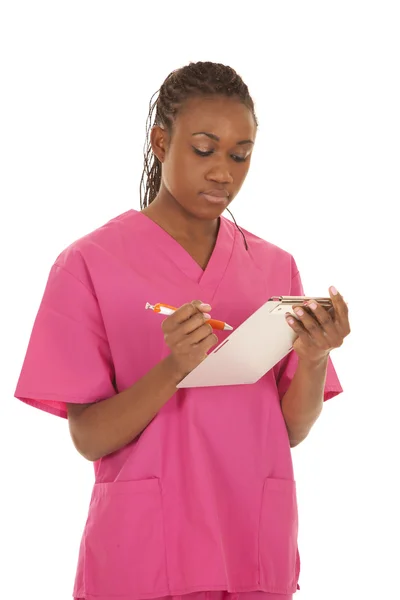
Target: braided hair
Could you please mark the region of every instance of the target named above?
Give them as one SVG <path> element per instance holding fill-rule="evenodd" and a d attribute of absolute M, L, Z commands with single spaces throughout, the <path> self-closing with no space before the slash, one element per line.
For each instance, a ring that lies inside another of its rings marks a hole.
<path fill-rule="evenodd" d="M 158 193 L 161 185 L 161 163 L 152 150 L 150 138 L 152 127 L 156 125 L 163 127 L 171 135 L 174 121 L 182 105 L 190 98 L 215 95 L 229 97 L 235 97 L 251 110 L 257 127 L 258 124 L 253 103 L 247 86 L 235 70 L 222 64 L 210 62 L 195 62 L 174 71 L 166 78 L 159 91 L 154 94 L 150 101 L 149 112 L 146 123 L 146 140 L 144 150 L 144 167 L 140 184 L 140 203 L 141 209 L 145 208 L 154 200 Z M 247 244 L 244 234 L 238 226 L 231 212 L 228 209 L 237 227 L 244 237 L 245 245 L 247 250 Z"/>

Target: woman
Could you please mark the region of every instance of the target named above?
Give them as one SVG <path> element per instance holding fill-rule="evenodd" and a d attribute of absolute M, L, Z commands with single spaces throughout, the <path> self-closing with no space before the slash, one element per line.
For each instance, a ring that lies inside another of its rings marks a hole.
<path fill-rule="evenodd" d="M 199 600 L 236 596 L 244 600 L 289 600 L 298 587 L 297 504 L 290 448 L 304 440 L 319 415 L 324 401 L 342 391 L 329 355 L 349 332 L 347 307 L 341 295 L 330 289 L 334 311 L 312 302 L 287 323 L 298 335 L 292 352 L 254 385 L 176 390 L 177 383 L 203 360 L 209 350 L 228 333 L 214 333 L 207 321 L 211 315 L 236 327 L 273 295 L 304 295 L 299 273 L 292 255 L 236 226 L 221 216 L 239 191 L 248 171 L 257 131 L 257 121 L 248 88 L 233 69 L 216 63 L 193 63 L 168 75 L 150 109 L 141 211 L 129 210 L 66 248 L 53 265 L 33 330 L 16 392 L 17 398 L 54 414 L 68 418 L 72 439 L 79 452 L 94 463 L 96 478 L 80 551 L 74 597 L 87 600 L 128 600 L 189 595 Z M 164 302 L 181 308 L 163 321 L 144 306 L 148 302 Z"/>

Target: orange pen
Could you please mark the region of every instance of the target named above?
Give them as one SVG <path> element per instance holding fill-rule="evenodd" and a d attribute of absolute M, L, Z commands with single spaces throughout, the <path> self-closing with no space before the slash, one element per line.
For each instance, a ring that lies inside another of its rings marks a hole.
<path fill-rule="evenodd" d="M 159 303 L 154 305 L 149 304 L 151 303 L 146 303 L 145 309 L 150 309 L 157 313 L 169 316 L 173 314 L 178 308 L 163 304 Z M 224 322 L 217 320 L 213 319 L 209 319 L 205 322 L 211 325 L 213 329 L 218 330 L 233 330 L 233 327 Z"/>

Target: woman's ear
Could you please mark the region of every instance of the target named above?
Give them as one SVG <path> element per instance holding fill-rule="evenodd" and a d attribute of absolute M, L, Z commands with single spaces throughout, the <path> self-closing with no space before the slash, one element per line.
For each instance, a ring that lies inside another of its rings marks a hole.
<path fill-rule="evenodd" d="M 168 144 L 168 136 L 166 130 L 161 127 L 156 125 L 152 129 L 150 135 L 150 139 L 152 150 L 154 154 L 162 164 L 164 162 L 167 150 Z"/>

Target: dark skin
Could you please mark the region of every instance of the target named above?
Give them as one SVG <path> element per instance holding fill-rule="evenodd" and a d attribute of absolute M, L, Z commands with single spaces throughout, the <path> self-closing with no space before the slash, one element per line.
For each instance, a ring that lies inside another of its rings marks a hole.
<path fill-rule="evenodd" d="M 191 99 L 181 108 L 175 120 L 172 134 L 158 126 L 153 127 L 151 138 L 153 151 L 162 164 L 162 183 L 157 197 L 143 212 L 180 243 L 204 270 L 215 247 L 220 217 L 239 191 L 248 172 L 256 134 L 256 125 L 251 111 L 235 98 L 215 97 Z M 206 358 L 208 352 L 218 341 L 205 315 L 211 311 L 211 307 L 196 300 L 184 305 L 162 322 L 162 329 L 170 354 L 131 387 L 109 398 L 93 404 L 68 404 L 68 418 L 72 438 L 78 451 L 89 460 L 95 461 L 116 451 L 133 441 L 145 428 L 175 393 L 177 383 Z M 331 295 L 334 310 L 329 312 L 319 305 L 314 309 L 310 307 L 290 325 L 298 335 L 294 348 L 299 357 L 299 363 L 293 380 L 282 401 L 282 410 L 289 436 L 290 445 L 295 446 L 306 437 L 322 409 L 323 390 L 329 353 L 334 348 L 340 346 L 349 331 L 347 306 L 340 294 L 336 296 Z M 226 192 L 222 201 L 217 203 L 209 202 L 203 193 Z"/>
<path fill-rule="evenodd" d="M 171 135 L 165 130 L 157 126 L 152 129 L 151 140 L 153 151 L 162 164 L 162 182 L 157 198 L 142 212 L 163 228 L 187 250 L 204 270 L 214 248 L 218 230 L 218 219 L 240 190 L 249 170 L 252 150 L 256 136 L 256 126 L 252 113 L 246 106 L 236 99 L 221 97 L 191 98 L 181 109 L 176 118 Z M 210 190 L 226 191 L 229 195 L 223 203 L 214 205 L 207 202 L 201 194 Z M 202 132 L 212 134 L 212 138 L 204 134 L 193 135 Z M 202 157 L 199 152 L 208 153 Z"/>

